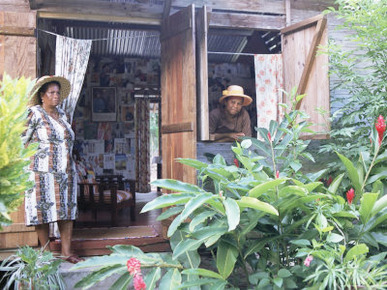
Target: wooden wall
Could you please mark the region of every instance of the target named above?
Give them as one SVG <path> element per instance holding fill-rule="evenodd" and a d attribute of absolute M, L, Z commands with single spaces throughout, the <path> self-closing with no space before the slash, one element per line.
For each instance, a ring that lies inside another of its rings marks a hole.
<path fill-rule="evenodd" d="M 36 40 L 35 36 L 36 20 L 36 13 L 30 11 L 26 1 L 22 0 L 2 0 L 0 3 L 0 79 L 5 72 L 15 79 L 23 76 L 32 78 L 36 78 Z M 20 210 L 11 214 L 13 225 L 4 228 L 0 235 L 0 249 L 11 248 L 15 248 L 21 245 L 26 245 L 37 246 L 37 236 L 33 227 L 24 227 L 24 206 L 20 206 Z"/>

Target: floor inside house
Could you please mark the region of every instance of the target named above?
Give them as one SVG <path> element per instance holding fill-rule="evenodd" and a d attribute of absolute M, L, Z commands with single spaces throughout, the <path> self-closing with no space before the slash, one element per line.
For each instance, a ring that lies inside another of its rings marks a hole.
<path fill-rule="evenodd" d="M 136 193 L 136 221 L 131 221 L 129 208 L 122 209 L 119 213 L 118 218 L 118 223 L 115 228 L 110 225 L 111 219 L 111 215 L 109 211 L 98 211 L 96 221 L 90 210 L 80 211 L 79 216 L 74 226 L 72 245 L 74 252 L 81 256 L 88 256 L 109 254 L 111 252 L 105 247 L 117 244 L 125 244 L 137 246 L 145 252 L 156 251 L 169 251 L 169 241 L 163 238 L 161 222 L 156 220 L 161 213 L 161 209 L 143 213 L 139 213 L 145 204 L 160 195 L 154 191 L 147 193 Z M 50 247 L 55 251 L 60 251 L 60 239 L 50 242 Z"/>

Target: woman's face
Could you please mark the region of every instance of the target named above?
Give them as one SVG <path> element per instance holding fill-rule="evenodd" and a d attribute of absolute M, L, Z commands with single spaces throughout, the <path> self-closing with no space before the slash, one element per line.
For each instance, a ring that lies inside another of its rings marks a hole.
<path fill-rule="evenodd" d="M 55 84 L 50 84 L 48 87 L 46 92 L 41 94 L 42 103 L 46 106 L 52 107 L 56 107 L 60 102 L 60 89 L 59 85 Z"/>
<path fill-rule="evenodd" d="M 232 116 L 233 116 L 239 113 L 241 110 L 244 101 L 242 97 L 238 97 L 233 96 L 229 97 L 228 97 L 225 103 L 225 108 L 226 112 Z"/>

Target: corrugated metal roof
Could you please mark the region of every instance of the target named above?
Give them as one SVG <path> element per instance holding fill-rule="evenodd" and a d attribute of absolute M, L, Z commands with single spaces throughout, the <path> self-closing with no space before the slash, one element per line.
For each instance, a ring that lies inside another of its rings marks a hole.
<path fill-rule="evenodd" d="M 110 23 L 94 23 L 92 24 L 85 22 L 64 21 L 56 24 L 61 27 L 61 30 L 66 36 L 78 39 L 93 39 L 92 51 L 92 55 L 99 56 L 145 57 L 148 58 L 160 58 L 160 50 L 159 31 L 153 30 L 147 30 L 130 27 L 129 25 L 118 25 Z M 208 34 L 208 60 L 211 62 L 232 62 L 236 60 L 245 47 L 251 34 L 245 33 L 239 35 L 235 32 L 229 33 L 222 31 L 221 33 L 213 32 Z M 265 42 L 268 49 L 277 45 L 277 47 L 273 53 L 277 53 L 280 48 L 280 37 L 278 33 L 263 33 L 259 35 Z M 219 54 L 219 52 L 225 52 L 225 54 Z M 210 52 L 218 52 L 217 54 Z M 238 53 L 233 55 L 232 53 Z"/>

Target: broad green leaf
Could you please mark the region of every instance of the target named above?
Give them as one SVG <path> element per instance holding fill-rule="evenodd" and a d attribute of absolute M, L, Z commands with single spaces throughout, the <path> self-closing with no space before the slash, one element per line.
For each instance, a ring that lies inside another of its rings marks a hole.
<path fill-rule="evenodd" d="M 275 189 L 276 187 L 287 180 L 287 178 L 280 178 L 278 179 L 272 180 L 258 185 L 249 191 L 248 194 L 250 197 L 254 197 L 256 198 L 265 193 L 267 193 L 267 191 Z"/>
<path fill-rule="evenodd" d="M 368 222 L 365 229 L 366 231 L 370 231 L 377 227 L 379 224 L 384 223 L 387 219 L 387 209 L 385 209 L 378 215 L 376 215 L 371 218 Z"/>
<path fill-rule="evenodd" d="M 196 275 L 204 277 L 215 278 L 220 280 L 224 280 L 222 276 L 219 274 L 213 271 L 207 269 L 199 268 L 195 268 L 191 269 L 186 269 L 182 271 L 182 274 Z"/>
<path fill-rule="evenodd" d="M 132 275 L 128 275 L 128 271 L 124 269 L 124 273 L 117 279 L 111 287 L 111 289 L 124 290 L 128 289 L 129 287 L 130 282 L 131 282 L 133 277 Z"/>
<path fill-rule="evenodd" d="M 182 279 L 180 271 L 177 269 L 169 269 L 164 275 L 160 281 L 159 288 L 160 289 L 170 290 L 174 290 L 178 288 L 181 285 Z"/>
<path fill-rule="evenodd" d="M 152 269 L 144 275 L 144 281 L 146 285 L 146 289 L 149 290 L 157 289 L 156 288 L 156 284 L 159 280 L 161 277 L 161 269 L 158 267 Z"/>
<path fill-rule="evenodd" d="M 251 208 L 262 211 L 266 213 L 278 216 L 279 215 L 277 209 L 273 207 L 273 206 L 267 203 L 261 201 L 255 198 L 243 196 L 240 201 L 236 201 L 241 208 Z"/>
<path fill-rule="evenodd" d="M 333 243 L 337 243 L 341 242 L 344 238 L 344 237 L 338 234 L 334 233 L 330 233 L 327 238 L 327 241 Z"/>
<path fill-rule="evenodd" d="M 187 252 L 196 251 L 200 246 L 203 242 L 203 240 L 186 239 L 186 240 L 181 241 L 175 248 L 173 252 L 173 259 L 176 259 L 181 255 Z"/>
<path fill-rule="evenodd" d="M 377 213 L 377 212 L 372 213 L 372 209 L 378 197 L 378 193 L 364 193 L 360 201 L 360 207 L 359 211 L 360 215 L 360 218 L 364 224 L 368 222 L 368 221 L 373 215 Z"/>
<path fill-rule="evenodd" d="M 93 267 L 97 267 L 97 266 L 101 267 L 108 266 L 121 265 L 125 265 L 130 256 L 116 255 L 113 255 L 109 256 L 103 256 L 93 257 L 91 258 L 76 264 L 69 270 L 73 271 L 78 270 L 84 268 Z"/>
<path fill-rule="evenodd" d="M 189 217 L 189 215 L 193 213 L 196 209 L 202 206 L 205 202 L 214 197 L 214 195 L 210 193 L 203 193 L 199 195 L 198 195 L 190 200 L 188 202 L 185 207 L 185 208 L 181 214 L 182 219 L 184 220 Z"/>
<path fill-rule="evenodd" d="M 191 221 L 189 225 L 189 229 L 191 233 L 192 232 L 194 231 L 196 226 L 204 222 L 208 219 L 213 217 L 216 213 L 216 212 L 209 210 L 207 210 L 195 216 Z"/>
<path fill-rule="evenodd" d="M 183 206 L 174 206 L 169 208 L 163 212 L 157 217 L 157 221 L 160 221 L 168 218 L 175 215 L 179 214 L 184 208 Z"/>
<path fill-rule="evenodd" d="M 240 219 L 240 209 L 237 203 L 234 199 L 230 198 L 227 198 L 223 200 L 223 204 L 226 210 L 227 219 L 228 223 L 229 226 L 228 231 L 232 231 L 233 230 L 238 226 Z"/>
<path fill-rule="evenodd" d="M 372 212 L 375 214 L 381 211 L 385 208 L 387 207 L 387 195 L 384 195 L 376 201 L 372 209 Z"/>
<path fill-rule="evenodd" d="M 357 217 L 354 213 L 346 211 L 338 211 L 340 212 L 333 213 L 333 216 L 337 218 L 338 217 L 342 217 L 353 218 L 357 219 Z"/>
<path fill-rule="evenodd" d="M 339 157 L 343 163 L 346 168 L 349 178 L 350 179 L 355 190 L 355 203 L 359 198 L 359 197 L 361 194 L 362 190 L 359 177 L 356 169 L 352 162 L 349 159 L 337 152 L 336 152 Z"/>
<path fill-rule="evenodd" d="M 337 190 L 340 185 L 343 178 L 345 174 L 343 173 L 339 175 L 332 181 L 333 182 L 329 185 L 328 190 L 328 191 L 334 194 L 338 193 L 337 192 Z"/>
<path fill-rule="evenodd" d="M 176 159 L 179 163 L 187 165 L 199 170 L 203 168 L 209 167 L 208 166 L 208 164 L 200 161 L 196 159 L 184 158 L 178 158 Z"/>
<path fill-rule="evenodd" d="M 193 289 L 191 288 L 197 286 L 210 285 L 219 281 L 212 278 L 210 278 L 198 279 L 195 275 L 194 277 L 193 275 L 194 279 L 191 279 L 182 283 L 178 289 Z M 192 288 L 194 289 L 201 289 L 203 288 Z"/>
<path fill-rule="evenodd" d="M 108 266 L 101 269 L 93 272 L 88 275 L 75 284 L 75 287 L 79 287 L 84 289 L 88 289 L 89 288 L 95 284 L 109 277 L 114 274 L 119 273 L 121 273 L 124 269 L 125 271 L 126 265 L 124 264 L 120 265 L 118 265 Z"/>
<path fill-rule="evenodd" d="M 222 242 L 220 242 L 217 249 L 216 260 L 216 265 L 221 276 L 225 279 L 231 274 L 234 268 L 238 255 L 238 250 L 234 247 L 228 243 Z"/>
<path fill-rule="evenodd" d="M 188 183 L 182 182 L 177 180 L 169 179 L 159 179 L 152 182 L 152 185 L 163 188 L 168 189 L 175 192 L 190 193 L 196 193 L 205 192 L 201 188 L 195 185 Z"/>
<path fill-rule="evenodd" d="M 180 213 L 172 222 L 169 226 L 168 229 L 167 233 L 168 237 L 171 237 L 176 231 L 181 224 L 184 220 L 182 218 Z"/>
<path fill-rule="evenodd" d="M 283 283 L 283 279 L 281 277 L 277 277 L 273 279 L 273 283 L 279 288 L 282 288 Z"/>
<path fill-rule="evenodd" d="M 298 186 L 293 185 L 289 185 L 282 188 L 281 189 L 279 193 L 279 194 L 281 197 L 285 197 L 291 194 L 298 196 L 305 196 L 308 194 L 308 190 L 305 188 Z"/>
<path fill-rule="evenodd" d="M 286 269 L 280 269 L 278 272 L 278 276 L 282 278 L 284 278 L 291 277 L 292 275 L 290 271 Z"/>
<path fill-rule="evenodd" d="M 168 207 L 174 205 L 183 204 L 187 203 L 190 199 L 196 196 L 195 194 L 189 193 L 174 193 L 170 194 L 164 194 L 149 202 L 142 208 L 141 213 L 160 208 Z"/>
<path fill-rule="evenodd" d="M 369 249 L 367 245 L 365 244 L 358 244 L 351 248 L 347 253 L 344 259 L 344 262 L 348 262 L 356 257 L 363 255 L 369 252 Z"/>
<path fill-rule="evenodd" d="M 303 239 L 299 239 L 297 240 L 290 240 L 290 243 L 298 246 L 304 246 L 302 247 L 308 246 L 312 245 L 311 244 L 309 240 Z"/>
<path fill-rule="evenodd" d="M 199 266 L 200 262 L 201 261 L 200 256 L 197 251 L 193 251 L 191 252 L 187 252 L 177 260 L 186 268 L 196 268 Z M 179 243 L 185 239 L 186 239 L 185 233 L 181 231 L 176 231 L 174 235 L 171 237 L 170 242 L 172 250 L 174 250 Z"/>

